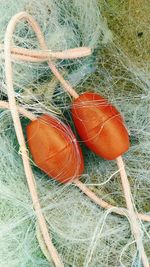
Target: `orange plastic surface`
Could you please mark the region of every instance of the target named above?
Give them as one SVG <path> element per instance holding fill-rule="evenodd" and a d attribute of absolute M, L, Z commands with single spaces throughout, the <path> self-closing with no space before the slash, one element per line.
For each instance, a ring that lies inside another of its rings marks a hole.
<path fill-rule="evenodd" d="M 65 183 L 80 176 L 83 173 L 84 165 L 82 153 L 77 141 L 73 133 L 70 128 L 61 122 L 57 119 L 51 116 L 47 115 L 43 115 L 34 121 L 29 123 L 26 129 L 28 145 L 34 161 L 38 167 L 42 170 L 48 175 L 60 182 Z"/>
<path fill-rule="evenodd" d="M 94 93 L 83 93 L 76 99 L 74 101 L 72 105 L 72 114 L 74 123 L 81 138 L 90 149 L 98 155 L 106 159 L 111 160 L 115 159 L 119 156 L 126 152 L 129 148 L 130 144 L 129 143 L 129 138 L 127 130 L 124 123 L 123 119 L 117 109 L 113 106 L 104 98 L 98 94 Z"/>

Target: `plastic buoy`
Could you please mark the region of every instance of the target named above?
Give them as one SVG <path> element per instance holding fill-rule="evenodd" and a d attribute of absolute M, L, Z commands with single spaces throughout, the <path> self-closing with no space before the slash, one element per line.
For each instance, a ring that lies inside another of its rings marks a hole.
<path fill-rule="evenodd" d="M 79 97 L 75 99 L 72 105 L 72 114 L 74 123 L 81 138 L 90 149 L 98 155 L 108 160 L 113 160 L 124 153 L 128 150 L 130 145 L 129 142 L 129 138 L 127 130 L 124 123 L 123 119 L 117 109 L 113 106 L 104 98 L 98 94 L 94 93 L 82 93 Z"/>
<path fill-rule="evenodd" d="M 49 115 L 43 115 L 35 120 L 29 123 L 26 129 L 28 145 L 34 161 L 38 167 L 42 170 L 48 175 L 62 183 L 65 183 L 74 179 L 78 177 L 83 173 L 84 165 L 82 153 L 77 141 L 71 129 L 59 120 Z"/>

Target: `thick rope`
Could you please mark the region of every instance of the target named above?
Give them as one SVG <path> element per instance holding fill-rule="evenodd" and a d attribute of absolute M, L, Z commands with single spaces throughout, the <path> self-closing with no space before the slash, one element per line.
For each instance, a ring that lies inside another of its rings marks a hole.
<path fill-rule="evenodd" d="M 37 26 L 35 22 L 25 13 L 24 12 L 16 15 L 11 19 L 7 27 L 5 35 L 4 48 L 5 64 L 5 68 L 6 82 L 8 95 L 9 105 L 13 120 L 14 126 L 19 144 L 25 172 L 27 179 L 28 185 L 32 199 L 34 208 L 35 210 L 39 225 L 43 238 L 49 252 L 54 263 L 56 267 L 62 267 L 64 266 L 55 247 L 54 246 L 50 237 L 49 234 L 44 216 L 43 216 L 36 188 L 35 181 L 30 164 L 24 137 L 20 120 L 19 115 L 18 109 L 16 103 L 14 90 L 13 85 L 13 74 L 11 58 L 11 49 L 13 32 L 14 32 L 16 26 L 20 19 L 26 19 L 31 25 L 36 32 Z"/>

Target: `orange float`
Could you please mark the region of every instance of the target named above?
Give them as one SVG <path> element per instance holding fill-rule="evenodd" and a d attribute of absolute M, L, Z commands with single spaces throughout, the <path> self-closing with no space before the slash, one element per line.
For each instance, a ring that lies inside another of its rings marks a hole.
<path fill-rule="evenodd" d="M 74 101 L 71 109 L 74 123 L 81 138 L 90 149 L 98 155 L 104 158 L 104 159 L 111 160 L 115 159 L 121 155 L 129 149 L 129 138 L 127 130 L 124 124 L 123 119 L 117 109 L 113 106 L 104 98 L 98 94 L 89 92 L 91 93 L 86 92 L 82 94 L 77 98 Z"/>
<path fill-rule="evenodd" d="M 59 120 L 49 115 L 43 115 L 32 122 L 26 127 L 27 139 L 28 145 L 34 161 L 38 167 L 42 170 L 48 175 L 62 183 L 65 183 L 74 179 L 81 175 L 84 169 L 84 165 L 82 153 L 77 141 L 71 129 Z"/>

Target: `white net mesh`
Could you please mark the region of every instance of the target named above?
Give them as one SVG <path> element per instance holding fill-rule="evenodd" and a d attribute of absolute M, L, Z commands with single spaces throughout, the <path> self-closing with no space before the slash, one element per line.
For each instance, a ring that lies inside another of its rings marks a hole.
<path fill-rule="evenodd" d="M 63 76 L 75 86 L 78 92 L 89 91 L 97 92 L 108 98 L 123 114 L 130 134 L 131 144 L 130 151 L 124 155 L 126 167 L 132 190 L 133 197 L 137 210 L 143 213 L 150 212 L 150 201 L 149 192 L 150 182 L 149 178 L 150 174 L 149 157 L 150 152 L 149 117 L 149 106 L 150 96 L 149 92 L 148 59 L 143 60 L 142 67 L 137 64 L 137 58 L 130 56 L 130 50 L 125 48 L 120 41 L 121 35 L 116 29 L 117 21 L 113 20 L 115 14 L 120 14 L 121 10 L 116 8 L 118 2 L 113 0 L 114 6 L 105 4 L 100 0 L 103 12 L 108 19 L 108 24 L 114 32 L 114 38 L 112 43 L 112 35 L 100 13 L 97 0 L 69 1 L 65 0 L 59 1 L 50 0 L 40 1 L 1 1 L 0 16 L 0 42 L 3 46 L 6 27 L 11 17 L 18 12 L 25 10 L 31 14 L 39 22 L 45 37 L 48 48 L 53 51 L 57 51 L 86 45 L 96 49 L 92 56 L 82 59 L 57 61 L 56 64 Z M 98 207 L 73 185 L 61 185 L 50 179 L 31 162 L 34 172 L 43 209 L 54 243 L 58 250 L 66 267 L 92 267 L 124 266 L 128 267 L 140 265 L 139 259 L 134 241 L 127 218 L 113 215 Z M 9 111 L 1 110 L 0 115 L 0 199 L 0 267 L 16 267 L 53 266 L 43 255 L 40 246 L 45 251 L 42 247 L 41 240 L 38 244 L 37 238 L 36 219 L 30 198 L 20 155 L 18 154 L 19 148 Z M 46 63 L 41 64 L 17 61 L 13 63 L 14 77 L 14 86 L 18 103 L 37 114 L 51 111 L 56 113 L 69 122 L 75 131 L 70 114 L 71 101 L 51 73 Z M 98 195 L 113 205 L 125 207 L 119 174 L 112 175 L 117 169 L 115 162 L 102 160 L 93 154 L 82 144 L 85 162 L 85 171 L 81 180 Z M 32 30 L 26 23 L 20 22 L 14 35 L 14 42 L 19 46 L 32 49 L 38 48 L 38 43 Z M 1 45 L 0 57 L 1 99 L 7 99 L 4 69 L 4 51 Z M 143 222 L 142 226 L 144 237 L 144 244 L 148 257 L 150 258 L 149 240 L 150 234 L 150 224 Z M 23 130 L 29 120 L 22 118 Z M 144 53 L 147 48 L 143 46 Z M 148 6 L 145 0 L 144 4 Z"/>

